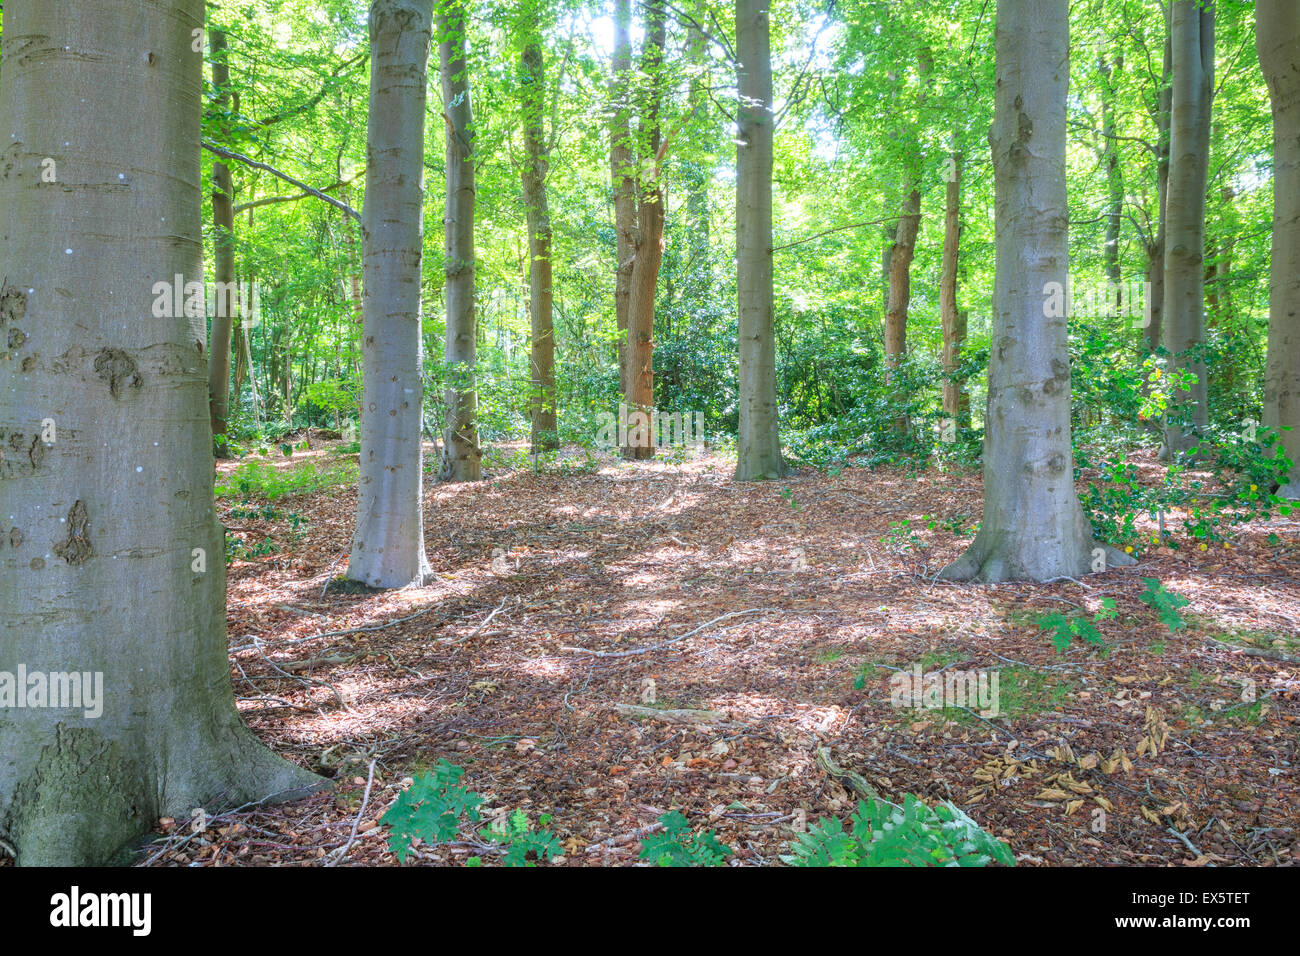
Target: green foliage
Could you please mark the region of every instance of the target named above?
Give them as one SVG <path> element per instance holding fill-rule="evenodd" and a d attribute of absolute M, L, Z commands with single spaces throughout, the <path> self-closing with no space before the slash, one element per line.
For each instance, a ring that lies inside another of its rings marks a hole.
<path fill-rule="evenodd" d="M 1181 628 L 1186 627 L 1187 623 L 1179 609 L 1186 606 L 1190 603 L 1189 599 L 1167 590 L 1159 580 L 1154 578 L 1141 578 L 1147 590 L 1139 596 L 1139 600 L 1148 605 L 1157 612 L 1161 620 L 1171 633 L 1175 633 Z"/>
<path fill-rule="evenodd" d="M 801 867 L 967 866 L 980 867 L 995 863 L 1014 866 L 1014 858 L 1008 845 L 989 834 L 952 803 L 946 802 L 931 808 L 909 793 L 901 807 L 875 800 L 860 801 L 847 830 L 837 818 L 822 819 L 788 846 L 789 852 L 781 857 L 784 862 Z"/>
<path fill-rule="evenodd" d="M 662 815 L 659 819 L 664 828 L 663 832 L 650 835 L 643 840 L 640 858 L 662 867 L 711 867 L 723 865 L 725 858 L 733 853 L 729 847 L 718 842 L 712 829 L 700 834 L 693 834 L 685 817 L 677 811 L 671 811 Z"/>
<path fill-rule="evenodd" d="M 1090 619 L 1078 612 L 1067 616 L 1058 612 L 1050 612 L 1038 618 L 1038 626 L 1040 630 L 1052 631 L 1052 642 L 1058 653 L 1065 651 L 1076 638 L 1091 646 L 1104 647 L 1105 642 L 1095 625 L 1116 617 L 1116 605 L 1114 599 L 1104 597 L 1101 601 L 1102 608 Z"/>
<path fill-rule="evenodd" d="M 285 496 L 314 493 L 357 481 L 357 467 L 352 463 L 323 467 L 314 462 L 307 462 L 297 466 L 280 469 L 253 460 L 243 463 L 214 488 L 217 498 L 226 498 L 238 495 L 244 501 L 254 497 L 273 502 Z"/>
<path fill-rule="evenodd" d="M 541 863 L 562 855 L 563 851 L 556 836 L 549 830 L 535 831 L 529 824 L 527 815 L 517 810 L 508 816 L 502 829 L 487 828 L 479 831 L 479 836 L 485 841 L 499 845 L 503 852 L 503 864 L 508 867 L 532 867 L 536 864 L 529 860 L 530 855 Z M 467 865 L 474 862 L 468 860 Z"/>
<path fill-rule="evenodd" d="M 459 784 L 465 770 L 442 759 L 432 770 L 416 780 L 409 788 L 401 793 L 379 821 L 390 828 L 389 843 L 400 863 L 405 863 L 413 841 L 418 838 L 431 846 L 454 839 L 465 819 L 475 823 L 481 818 L 477 808 L 484 802 L 482 797 Z"/>
<path fill-rule="evenodd" d="M 403 865 L 410 853 L 412 843 L 418 839 L 431 846 L 455 839 L 465 823 L 477 823 L 483 818 L 479 810 L 485 801 L 478 793 L 470 791 L 460 783 L 465 770 L 441 758 L 433 769 L 414 781 L 410 787 L 401 793 L 379 821 L 390 828 L 389 845 Z M 524 812 L 518 810 L 503 816 L 501 825 L 481 829 L 478 837 L 499 849 L 504 865 L 508 867 L 530 867 L 562 855 L 562 849 L 556 836 L 548 829 L 533 830 Z M 472 867 L 483 865 L 480 857 L 472 857 L 465 864 Z M 549 822 L 549 817 L 543 815 L 542 824 Z"/>

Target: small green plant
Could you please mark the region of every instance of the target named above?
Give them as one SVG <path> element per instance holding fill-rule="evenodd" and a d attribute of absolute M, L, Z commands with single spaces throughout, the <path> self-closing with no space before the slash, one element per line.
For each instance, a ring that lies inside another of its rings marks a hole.
<path fill-rule="evenodd" d="M 838 818 L 823 819 L 788 846 L 790 852 L 780 857 L 785 863 L 800 867 L 966 866 L 979 868 L 994 862 L 1014 867 L 1014 858 L 1008 845 L 992 836 L 949 801 L 931 808 L 909 793 L 902 807 L 876 800 L 860 801 L 847 833 Z"/>
<path fill-rule="evenodd" d="M 477 823 L 481 817 L 477 808 L 484 802 L 482 797 L 459 784 L 465 770 L 442 759 L 432 770 L 416 780 L 406 791 L 402 792 L 379 822 L 390 827 L 389 843 L 400 864 L 404 864 L 414 840 L 418 838 L 431 845 L 448 841 L 457 835 L 464 819 Z"/>
<path fill-rule="evenodd" d="M 802 507 L 797 501 L 793 491 L 788 487 L 783 489 L 780 493 L 782 498 L 786 499 L 793 511 L 800 511 Z"/>
<path fill-rule="evenodd" d="M 311 461 L 296 467 L 281 469 L 255 461 L 249 461 L 242 464 L 214 488 L 217 498 L 239 497 L 246 503 L 249 498 L 256 497 L 271 501 L 293 494 L 313 493 L 356 482 L 357 466 L 351 462 L 330 468 L 320 469 Z"/>
<path fill-rule="evenodd" d="M 1167 590 L 1158 579 L 1150 578 L 1141 579 L 1146 586 L 1146 590 L 1138 599 L 1154 609 L 1171 634 L 1176 632 L 1181 628 L 1186 627 L 1187 623 L 1179 609 L 1188 605 L 1189 599 Z"/>
<path fill-rule="evenodd" d="M 713 829 L 700 834 L 693 834 L 685 817 L 677 811 L 671 811 L 662 815 L 659 819 L 664 828 L 663 832 L 647 836 L 642 842 L 641 858 L 659 866 L 670 867 L 710 867 L 722 865 L 726 856 L 732 855 L 731 849 L 717 841 Z"/>
<path fill-rule="evenodd" d="M 1058 653 L 1063 653 L 1077 637 L 1089 646 L 1106 647 L 1105 642 L 1096 626 L 1104 621 L 1112 619 L 1116 616 L 1116 605 L 1114 599 L 1104 597 L 1101 601 L 1102 608 L 1090 619 L 1080 613 L 1075 613 L 1068 616 L 1059 612 L 1052 612 L 1041 616 L 1037 622 L 1039 629 L 1052 632 L 1051 640 Z"/>
<path fill-rule="evenodd" d="M 542 862 L 562 855 L 563 851 L 556 836 L 549 830 L 536 831 L 531 828 L 526 814 L 517 809 L 506 820 L 501 829 L 487 828 L 478 832 L 481 838 L 502 848 L 504 865 L 508 867 L 532 867 L 537 864 L 528 860 L 530 855 Z M 466 866 L 480 866 L 479 858 L 470 858 Z M 540 819 L 543 826 L 549 821 L 550 817 L 545 815 Z"/>
<path fill-rule="evenodd" d="M 882 543 L 888 544 L 892 550 L 903 552 L 927 548 L 928 544 L 916 532 L 915 527 L 925 524 L 926 530 L 933 530 L 936 525 L 936 520 L 927 516 L 921 516 L 914 527 L 911 518 L 896 522 L 891 522 L 889 532 L 880 539 Z"/>

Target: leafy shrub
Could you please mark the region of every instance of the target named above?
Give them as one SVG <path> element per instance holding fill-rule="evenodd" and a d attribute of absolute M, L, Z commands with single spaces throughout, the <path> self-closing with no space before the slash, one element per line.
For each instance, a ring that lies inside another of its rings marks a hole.
<path fill-rule="evenodd" d="M 409 788 L 400 794 L 380 820 L 381 825 L 389 826 L 389 844 L 401 864 L 405 863 L 414 840 L 418 839 L 431 846 L 453 840 L 466 822 L 476 823 L 483 819 L 478 809 L 484 802 L 483 797 L 460 784 L 465 770 L 442 759 L 432 770 L 413 782 Z M 531 867 L 530 855 L 543 862 L 563 854 L 556 836 L 548 830 L 535 831 L 529 826 L 526 814 L 517 810 L 506 817 L 500 830 L 490 827 L 478 832 L 483 841 L 499 846 L 504 864 L 509 867 Z M 466 866 L 482 866 L 482 858 L 474 857 L 467 861 Z"/>
<path fill-rule="evenodd" d="M 242 464 L 214 487 L 217 498 L 238 496 L 245 501 L 252 497 L 273 501 L 288 495 L 312 493 L 355 482 L 357 478 L 356 465 L 349 463 L 323 469 L 312 461 L 296 467 L 281 469 L 255 461 L 250 461 Z"/>
<path fill-rule="evenodd" d="M 1101 600 L 1102 609 L 1095 614 L 1091 620 L 1080 614 L 1065 615 L 1058 612 L 1053 612 L 1042 615 L 1037 621 L 1039 629 L 1052 631 L 1052 641 L 1058 653 L 1065 652 L 1076 637 L 1087 644 L 1104 648 L 1105 643 L 1095 625 L 1116 616 L 1116 602 L 1109 597 Z"/>
<path fill-rule="evenodd" d="M 824 819 L 789 845 L 790 852 L 780 857 L 784 862 L 801 867 L 855 866 L 860 867 L 897 866 L 986 866 L 994 862 L 1014 867 L 1014 858 L 1008 845 L 989 834 L 949 801 L 931 808 L 909 793 L 901 807 L 875 800 L 860 801 L 847 832 L 836 818 Z"/>
<path fill-rule="evenodd" d="M 671 811 L 658 818 L 665 830 L 646 837 L 642 842 L 641 858 L 662 867 L 712 867 L 722 865 L 726 857 L 732 854 L 731 849 L 717 841 L 713 829 L 700 834 L 692 834 L 687 819 L 678 811 Z"/>

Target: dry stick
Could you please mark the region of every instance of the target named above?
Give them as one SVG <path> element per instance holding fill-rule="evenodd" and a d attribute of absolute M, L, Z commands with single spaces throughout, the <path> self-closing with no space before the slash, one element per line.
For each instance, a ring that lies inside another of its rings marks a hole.
<path fill-rule="evenodd" d="M 327 571 L 325 578 L 325 582 L 320 593 L 320 599 L 323 600 L 330 584 L 332 580 L 331 576 L 332 572 L 339 562 L 348 551 L 345 550 L 338 555 Z"/>
<path fill-rule="evenodd" d="M 1255 648 L 1223 642 L 1207 635 L 1205 639 L 1222 648 L 1239 652 L 1245 655 L 1291 663 L 1300 663 L 1300 658 L 1277 650 Z"/>
<path fill-rule="evenodd" d="M 320 633 L 277 643 L 277 646 L 289 646 L 328 637 L 341 636 L 356 633 L 375 631 L 385 629 L 412 620 L 430 612 L 435 608 L 430 607 L 408 616 L 380 624 Z M 229 649 L 230 653 L 256 648 L 260 646 L 260 638 L 254 637 L 254 643 L 250 644 L 239 645 Z"/>
<path fill-rule="evenodd" d="M 314 684 L 328 688 L 334 695 L 340 706 L 345 710 L 351 709 L 346 700 L 336 687 L 329 682 L 311 677 L 300 677 L 283 669 L 265 655 L 256 637 L 254 646 L 263 660 L 277 672 L 286 678 L 308 684 Z"/>
<path fill-rule="evenodd" d="M 566 646 L 559 648 L 563 651 L 584 654 L 599 658 L 623 658 L 645 654 L 681 641 L 720 621 L 748 614 L 771 612 L 779 612 L 777 608 L 754 608 L 725 614 L 715 618 L 690 631 L 662 643 L 642 648 L 621 652 L 594 651 L 586 648 L 582 648 Z"/>
<path fill-rule="evenodd" d="M 626 833 L 616 835 L 588 846 L 584 852 L 588 854 L 626 844 L 638 840 L 642 837 L 663 829 L 663 823 L 655 822 Z"/>
<path fill-rule="evenodd" d="M 459 643 L 471 639 L 479 634 L 495 617 L 502 609 L 505 605 L 508 598 L 503 598 L 501 602 L 473 632 L 461 638 L 447 638 L 439 639 L 439 643 Z"/>
<path fill-rule="evenodd" d="M 348 841 L 339 853 L 337 857 L 326 863 L 327 867 L 335 866 L 344 858 L 355 841 L 360 823 L 367 808 L 373 782 L 375 764 L 378 758 L 372 759 L 369 765 L 367 782 L 360 811 L 353 823 Z"/>

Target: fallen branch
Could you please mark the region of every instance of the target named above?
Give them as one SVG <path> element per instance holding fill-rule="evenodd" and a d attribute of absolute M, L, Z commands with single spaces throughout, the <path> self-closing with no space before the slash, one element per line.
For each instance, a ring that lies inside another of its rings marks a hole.
<path fill-rule="evenodd" d="M 367 808 L 374 777 L 374 769 L 377 758 L 373 758 L 369 764 L 367 784 L 364 792 L 362 804 L 357 816 L 353 823 L 348 841 L 340 850 L 337 857 L 324 864 L 328 867 L 336 866 L 346 855 L 355 841 L 358 829 Z"/>
<path fill-rule="evenodd" d="M 1239 652 L 1244 655 L 1291 663 L 1300 663 L 1300 657 L 1289 655 L 1279 650 L 1254 648 L 1221 641 L 1207 635 L 1205 639 L 1222 648 Z"/>
<path fill-rule="evenodd" d="M 859 774 L 853 771 L 840 768 L 832 759 L 828 748 L 820 747 L 815 749 L 815 759 L 819 768 L 843 787 L 847 791 L 855 793 L 864 798 L 879 802 L 881 799 L 877 791 Z"/>
<path fill-rule="evenodd" d="M 778 610 L 774 608 L 755 608 L 725 614 L 711 620 L 690 631 L 662 643 L 632 650 L 619 652 L 596 651 L 585 648 L 564 646 L 560 648 L 562 651 L 585 654 L 599 658 L 624 658 L 646 654 L 678 642 L 691 636 L 718 622 L 736 617 L 755 613 L 774 612 Z"/>
<path fill-rule="evenodd" d="M 715 711 L 699 709 L 662 709 L 632 704 L 616 703 L 613 708 L 622 715 L 659 719 L 669 723 L 710 724 L 725 720 L 726 715 Z"/>

